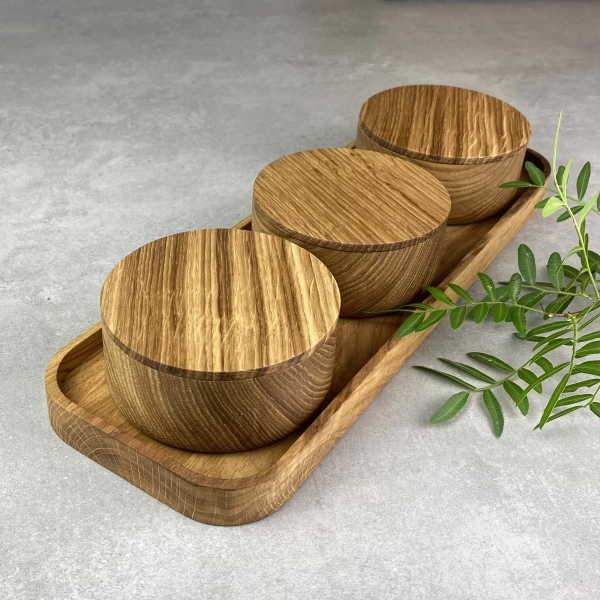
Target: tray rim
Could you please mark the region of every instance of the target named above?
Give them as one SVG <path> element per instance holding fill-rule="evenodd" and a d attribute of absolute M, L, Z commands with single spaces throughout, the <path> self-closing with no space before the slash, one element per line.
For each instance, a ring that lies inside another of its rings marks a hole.
<path fill-rule="evenodd" d="M 53 404 L 115 439 L 180 477 L 193 486 L 228 491 L 247 489 L 272 483 L 294 470 L 298 463 L 310 462 L 312 449 L 327 446 L 326 451 L 300 477 L 299 483 L 281 503 L 262 516 L 270 515 L 291 496 L 345 433 L 409 357 L 432 332 L 432 328 L 399 340 L 394 335 L 385 342 L 344 388 L 300 435 L 275 463 L 253 475 L 239 478 L 222 479 L 199 474 L 171 459 L 152 450 L 143 442 L 126 433 L 97 415 L 73 402 L 64 394 L 60 386 L 65 376 L 76 367 L 69 367 L 69 362 L 76 358 L 82 347 L 88 346 L 86 357 L 79 364 L 99 351 L 93 344 L 101 343 L 101 322 L 97 322 L 74 338 L 54 355 L 47 366 L 45 378 L 48 408 Z M 475 262 L 482 265 L 476 270 L 485 270 L 533 214 L 535 203 L 545 190 L 530 187 L 521 195 L 484 236 L 477 245 L 466 254 L 438 286 L 452 280 L 467 288 L 476 278 L 476 273 L 464 276 L 465 270 Z M 488 260 L 478 261 L 474 260 L 497 233 L 499 228 L 506 229 L 511 224 L 515 224 L 514 232 L 501 241 L 500 250 Z M 546 157 L 529 148 L 526 153 L 538 160 L 547 178 L 551 170 Z M 232 228 L 247 228 L 252 220 L 249 215 Z M 397 361 L 393 352 L 399 353 L 399 348 L 403 348 L 404 360 Z M 344 420 L 343 407 L 352 408 L 352 414 Z M 50 419 L 53 429 L 63 439 L 55 423 L 51 411 Z M 424 301 L 435 306 L 442 305 L 430 296 Z"/>

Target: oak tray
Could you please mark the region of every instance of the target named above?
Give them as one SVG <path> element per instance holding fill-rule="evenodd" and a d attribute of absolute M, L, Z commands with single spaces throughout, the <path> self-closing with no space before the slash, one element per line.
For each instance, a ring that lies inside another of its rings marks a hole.
<path fill-rule="evenodd" d="M 50 421 L 57 434 L 74 448 L 182 514 L 195 520 L 214 525 L 239 525 L 259 520 L 274 512 L 287 501 L 427 336 L 431 329 L 399 339 L 394 334 L 405 316 L 396 314 L 369 318 L 340 319 L 333 381 L 327 406 L 305 429 L 271 445 L 249 451 L 225 454 L 208 454 L 178 449 L 149 438 L 128 422 L 115 406 L 106 386 L 101 328 L 98 322 L 69 343 L 52 358 L 46 370 L 46 388 Z M 436 284 L 451 281 L 467 288 L 475 281 L 477 272 L 484 271 L 533 214 L 535 205 L 542 197 L 543 189 L 522 189 L 506 212 L 484 221 L 448 227 Z M 548 176 L 550 168 L 546 158 L 529 149 L 525 160 L 531 160 Z M 251 219 L 247 218 L 235 227 L 244 229 L 251 228 Z M 437 301 L 429 297 L 425 302 L 435 305 Z"/>

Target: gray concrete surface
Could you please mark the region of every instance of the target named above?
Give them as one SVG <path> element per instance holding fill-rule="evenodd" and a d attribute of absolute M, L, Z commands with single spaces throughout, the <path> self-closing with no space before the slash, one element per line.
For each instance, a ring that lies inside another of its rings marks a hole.
<path fill-rule="evenodd" d="M 0 5 L 0 599 L 150 599 L 233 598 L 597 599 L 600 586 L 598 506 L 600 423 L 589 414 L 577 414 L 540 433 L 531 432 L 542 402 L 526 420 L 508 410 L 505 435 L 496 441 L 481 407 L 475 402 L 454 423 L 435 428 L 426 419 L 453 389 L 410 367 L 494 345 L 503 357 L 524 354 L 507 329 L 473 325 L 454 335 L 447 324 L 440 326 L 288 503 L 267 520 L 239 528 L 215 528 L 188 520 L 66 446 L 50 429 L 46 412 L 42 372 L 53 353 L 98 318 L 98 294 L 110 267 L 135 247 L 160 236 L 186 229 L 231 225 L 250 212 L 252 180 L 266 163 L 286 153 L 314 147 L 345 144 L 353 138 L 359 106 L 370 94 L 391 86 L 417 82 L 460 85 L 491 93 L 517 105 L 533 123 L 533 146 L 548 154 L 559 109 L 565 110 L 561 158 L 575 154 L 576 169 L 588 158 L 596 167 L 591 184 L 600 185 L 599 2 L 517 2 L 314 0 L 209 0 L 1 0 Z M 559 229 L 536 215 L 488 271 L 499 279 L 513 272 L 518 243 L 526 242 L 544 257 L 557 247 L 565 252 L 572 240 L 568 226 Z"/>

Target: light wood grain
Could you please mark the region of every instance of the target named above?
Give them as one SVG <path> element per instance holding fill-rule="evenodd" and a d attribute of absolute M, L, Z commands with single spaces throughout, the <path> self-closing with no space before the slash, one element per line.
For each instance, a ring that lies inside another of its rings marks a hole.
<path fill-rule="evenodd" d="M 446 222 L 450 208 L 450 199 L 442 185 L 425 171 L 407 162 L 379 154 L 349 149 L 320 149 L 286 156 L 265 167 L 256 179 L 253 200 L 253 230 L 282 236 L 308 250 L 322 261 L 334 275 L 341 292 L 341 316 L 352 316 L 389 309 L 409 301 L 433 280 L 438 265 Z"/>
<path fill-rule="evenodd" d="M 300 152 L 282 157 L 266 166 L 255 179 L 253 198 L 253 209 L 265 223 L 282 231 L 287 237 L 331 249 L 352 252 L 384 251 L 397 249 L 412 245 L 433 236 L 447 218 L 450 204 L 446 191 L 439 181 L 414 165 L 396 160 L 390 157 L 348 148 L 327 148 Z"/>
<path fill-rule="evenodd" d="M 509 204 L 515 195 L 514 189 L 497 189 L 500 183 L 516 179 L 520 171 L 531 131 L 528 122 L 520 112 L 505 102 L 481 93 L 454 87 L 421 85 L 395 88 L 381 92 L 368 99 L 363 106 L 359 118 L 356 147 L 376 151 L 407 160 L 429 171 L 447 188 L 452 200 L 449 224 L 464 224 L 489 218 Z"/>
<path fill-rule="evenodd" d="M 201 230 L 182 233 L 157 240 L 131 253 L 111 271 L 102 289 L 101 307 L 108 388 L 121 411 L 145 433 L 168 444 L 196 451 L 233 452 L 268 444 L 297 430 L 320 406 L 329 388 L 335 350 L 335 328 L 341 300 L 333 277 L 321 262 L 299 247 L 272 236 L 240 230 Z M 297 391 L 293 399 L 286 394 L 292 386 Z"/>
<path fill-rule="evenodd" d="M 372 96 L 362 106 L 359 121 L 366 134 L 372 139 L 392 151 L 412 158 L 457 164 L 477 164 L 499 160 L 526 147 L 531 134 L 530 126 L 526 118 L 515 108 L 501 100 L 483 93 L 458 87 L 434 85 L 412 85 L 388 89 Z"/>
<path fill-rule="evenodd" d="M 101 312 L 105 333 L 130 356 L 161 371 L 196 379 L 211 380 L 247 378 L 286 368 L 316 350 L 333 330 L 338 316 L 339 294 L 331 275 L 322 263 L 296 246 L 270 236 L 248 231 L 224 229 L 210 229 L 184 232 L 158 239 L 134 251 L 116 265 L 105 281 L 101 295 Z"/>
<path fill-rule="evenodd" d="M 404 317 L 396 314 L 365 319 L 339 319 L 337 330 L 336 358 L 330 403 L 306 429 L 269 446 L 245 452 L 226 454 L 209 454 L 185 451 L 165 445 L 148 437 L 128 422 L 116 407 L 106 386 L 103 349 L 100 324 L 94 325 L 56 354 L 50 362 L 46 372 L 46 389 L 51 424 L 59 436 L 76 449 L 176 510 L 195 520 L 217 525 L 235 525 L 256 521 L 272 513 L 285 503 L 409 357 L 427 337 L 431 330 L 399 339 L 393 335 Z M 475 279 L 477 271 L 484 271 L 529 218 L 542 195 L 539 191 L 527 190 L 504 215 L 490 220 L 465 226 L 448 227 L 442 260 L 436 282 L 451 281 L 468 288 Z M 539 155 L 530 151 L 527 158 L 535 162 L 548 176 L 549 164 Z M 431 297 L 426 302 L 438 305 Z M 412 400 L 400 397 L 399 401 Z"/>

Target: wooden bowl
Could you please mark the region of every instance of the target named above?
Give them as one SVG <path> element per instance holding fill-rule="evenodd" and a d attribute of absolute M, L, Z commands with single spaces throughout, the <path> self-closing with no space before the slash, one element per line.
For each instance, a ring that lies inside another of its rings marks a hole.
<path fill-rule="evenodd" d="M 365 316 L 369 313 L 388 310 L 409 301 L 432 281 L 438 266 L 450 203 L 448 193 L 438 181 L 424 170 L 408 162 L 382 154 L 349 149 L 321 149 L 294 154 L 278 159 L 262 170 L 255 181 L 253 201 L 253 230 L 281 236 L 305 248 L 320 259 L 334 275 L 341 291 L 341 316 Z"/>
<path fill-rule="evenodd" d="M 321 261 L 301 248 L 282 239 L 248 231 L 215 229 L 184 232 L 156 240 L 131 253 L 110 272 L 101 292 L 101 310 L 107 384 L 116 405 L 131 422 L 148 435 L 169 445 L 200 452 L 234 452 L 267 445 L 296 431 L 320 409 L 331 382 L 335 348 L 335 333 L 341 299 L 334 278 Z"/>
<path fill-rule="evenodd" d="M 508 205 L 514 197 L 516 189 L 498 189 L 501 183 L 519 178 L 531 132 L 529 123 L 521 113 L 509 104 L 486 94 L 460 88 L 431 85 L 416 85 L 393 88 L 376 94 L 365 102 L 360 113 L 355 148 L 378 151 L 409 160 L 427 170 L 444 184 L 452 200 L 449 224 L 466 224 L 490 218 Z"/>

